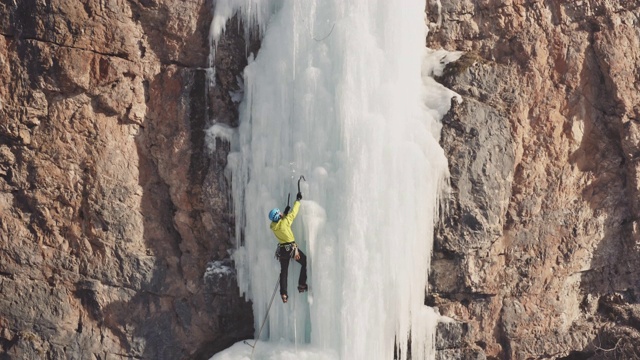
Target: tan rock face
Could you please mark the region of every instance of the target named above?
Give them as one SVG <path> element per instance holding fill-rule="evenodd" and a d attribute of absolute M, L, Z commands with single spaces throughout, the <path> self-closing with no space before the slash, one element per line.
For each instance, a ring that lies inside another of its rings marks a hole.
<path fill-rule="evenodd" d="M 239 89 L 235 78 L 246 63 L 243 36 L 230 31 L 217 54 L 219 86 L 207 92 L 205 74 L 211 4 L 205 1 L 22 1 L 0 3 L 0 338 L 1 352 L 13 358 L 105 358 L 115 356 L 174 359 L 207 357 L 215 351 L 253 333 L 250 306 L 240 298 L 232 273 L 226 278 L 204 276 L 208 265 L 232 269 L 226 250 L 231 247 L 233 228 L 223 172 L 228 151 L 222 143 L 212 152 L 204 142 L 204 130 L 215 122 L 234 123 L 234 105 L 228 93 Z"/>
<path fill-rule="evenodd" d="M 429 300 L 444 313 L 469 325 L 465 345 L 441 350 L 442 359 L 453 353 L 472 357 L 482 353 L 494 359 L 560 358 L 636 358 L 640 353 L 640 326 L 635 317 L 640 299 L 640 251 L 638 232 L 639 199 L 638 174 L 640 78 L 640 11 L 636 1 L 598 1 L 561 2 L 487 1 L 442 1 L 439 26 L 436 1 L 428 2 L 427 12 L 432 23 L 428 46 L 469 52 L 440 79 L 462 95 L 465 103 L 455 106 L 445 120 L 442 143 L 449 157 L 453 192 L 449 211 L 438 233 L 431 284 L 433 297 Z"/>
<path fill-rule="evenodd" d="M 110 1 L 23 0 L 0 3 L 0 346 L 9 358 L 106 358 L 120 356 L 151 358 L 204 358 L 236 340 L 252 335 L 250 307 L 239 297 L 227 252 L 235 237 L 223 171 L 229 146 L 221 141 L 212 150 L 205 143 L 205 129 L 214 123 L 237 125 L 237 109 L 231 94 L 240 89 L 236 78 L 246 63 L 244 38 L 231 23 L 216 52 L 216 87 L 208 89 L 205 71 L 211 2 L 162 0 Z M 471 1 L 427 0 L 427 16 L 432 25 L 427 45 L 468 52 L 439 79 L 465 97 L 445 118 L 442 142 L 451 163 L 452 197 L 436 240 L 429 302 L 463 325 L 445 324 L 438 333 L 438 358 L 526 359 L 531 358 L 633 358 L 640 353 L 639 197 L 640 111 L 640 15 L 637 2 L 598 0 L 559 2 L 495 0 Z"/>

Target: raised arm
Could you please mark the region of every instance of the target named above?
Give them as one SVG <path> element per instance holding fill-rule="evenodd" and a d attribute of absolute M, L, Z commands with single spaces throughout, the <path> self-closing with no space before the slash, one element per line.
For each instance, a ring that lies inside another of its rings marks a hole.
<path fill-rule="evenodd" d="M 300 207 L 300 201 L 296 200 L 293 205 L 293 207 L 291 211 L 285 216 L 284 217 L 282 221 L 286 223 L 290 226 L 297 215 Z"/>

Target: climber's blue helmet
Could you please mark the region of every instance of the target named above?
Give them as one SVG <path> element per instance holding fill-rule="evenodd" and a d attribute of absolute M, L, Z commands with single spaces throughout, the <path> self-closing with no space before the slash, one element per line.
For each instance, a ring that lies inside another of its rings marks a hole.
<path fill-rule="evenodd" d="M 275 208 L 270 211 L 268 216 L 269 218 L 272 222 L 276 222 L 280 220 L 281 214 L 280 210 L 277 208 Z"/>

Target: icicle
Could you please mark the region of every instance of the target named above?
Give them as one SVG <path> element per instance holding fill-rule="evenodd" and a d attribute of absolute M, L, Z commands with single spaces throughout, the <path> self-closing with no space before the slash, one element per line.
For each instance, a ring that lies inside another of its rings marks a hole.
<path fill-rule="evenodd" d="M 212 28 L 212 45 L 217 42 L 227 20 L 237 12 L 246 24 L 259 27 L 264 35 L 259 55 L 250 61 L 244 73 L 245 92 L 240 107 L 240 124 L 229 159 L 238 234 L 244 234 L 234 255 L 241 291 L 253 302 L 255 319 L 265 318 L 272 285 L 279 273 L 279 263 L 273 260 L 274 239 L 269 229 L 268 210 L 285 205 L 288 192 L 295 192 L 296 174 L 309 174 L 302 190 L 305 196 L 293 228 L 298 245 L 308 256 L 310 292 L 301 294 L 290 290 L 290 302 L 273 304 L 268 317 L 268 343 L 260 345 L 262 359 L 277 359 L 295 351 L 296 359 L 392 359 L 396 340 L 402 359 L 406 359 L 410 342 L 413 358 L 432 359 L 437 314 L 424 303 L 439 197 L 448 175 L 446 158 L 438 143 L 441 119 L 455 94 L 434 82 L 430 77 L 436 70 L 424 41 L 427 32 L 423 0 L 406 0 L 401 7 L 387 0 L 275 1 L 243 0 L 218 0 Z M 300 266 L 291 262 L 288 284 L 296 284 Z M 240 359 L 246 351 L 235 347 L 214 358 L 223 360 L 232 351 Z M 450 62 L 457 54 L 443 54 Z M 211 132 L 225 135 L 223 128 Z"/>

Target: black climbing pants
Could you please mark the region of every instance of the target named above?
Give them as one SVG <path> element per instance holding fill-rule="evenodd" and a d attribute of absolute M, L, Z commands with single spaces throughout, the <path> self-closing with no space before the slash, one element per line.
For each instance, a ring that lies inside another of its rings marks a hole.
<path fill-rule="evenodd" d="M 289 245 L 285 246 L 279 245 L 278 248 L 277 256 L 281 266 L 280 279 L 280 295 L 287 295 L 287 285 L 288 269 L 290 260 L 295 257 L 295 252 L 293 246 Z M 299 260 L 295 260 L 301 265 L 300 276 L 299 274 L 298 285 L 306 285 L 307 277 L 307 259 L 305 254 L 298 248 L 298 253 L 300 257 Z"/>

